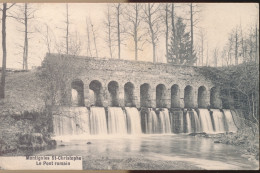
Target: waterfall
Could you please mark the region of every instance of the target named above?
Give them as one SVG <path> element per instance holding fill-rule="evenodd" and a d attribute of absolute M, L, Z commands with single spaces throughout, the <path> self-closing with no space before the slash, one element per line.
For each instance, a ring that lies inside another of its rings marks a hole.
<path fill-rule="evenodd" d="M 144 132 L 148 134 L 152 134 L 159 133 L 158 120 L 158 118 L 156 114 L 152 108 L 148 108 L 148 111 L 142 116 L 145 116 L 141 119 L 143 120 Z"/>
<path fill-rule="evenodd" d="M 107 129 L 106 116 L 104 107 L 91 107 L 90 110 L 90 134 L 107 134 Z"/>
<path fill-rule="evenodd" d="M 90 111 L 85 107 L 61 107 L 53 111 L 53 127 L 55 136 L 82 135 L 105 135 L 110 134 L 123 135 L 130 134 L 135 135 L 144 133 L 149 134 L 183 133 L 196 133 L 200 132 L 211 133 L 213 132 L 222 133 L 226 131 L 233 132 L 237 132 L 236 112 L 226 109 L 222 111 L 218 109 L 211 109 L 210 114 L 207 109 L 198 109 L 197 112 L 193 109 L 184 109 L 184 111 L 172 108 L 170 113 L 167 108 L 161 108 L 155 112 L 153 108 L 143 108 L 141 113 L 134 107 L 125 107 L 125 111 L 120 107 L 109 107 L 106 112 L 104 107 L 91 107 Z"/>
<path fill-rule="evenodd" d="M 89 115 L 88 111 L 86 107 L 62 107 L 60 108 L 59 108 L 58 112 L 53 115 L 53 121 L 54 133 L 56 136 L 73 135 L 85 134 L 89 134 Z"/>
<path fill-rule="evenodd" d="M 141 126 L 141 120 L 139 110 L 138 112 L 137 108 L 133 107 L 126 107 L 125 110 L 126 110 L 127 120 L 127 130 L 129 134 L 140 134 L 142 133 Z"/>
<path fill-rule="evenodd" d="M 192 110 L 188 110 L 186 113 L 185 117 L 186 123 L 185 121 L 186 131 L 184 132 L 189 133 L 194 133 L 201 132 L 201 130 L 199 118 L 197 113 L 193 108 Z"/>
<path fill-rule="evenodd" d="M 170 120 L 168 109 L 165 108 L 163 109 L 159 112 L 159 125 L 160 133 L 171 133 L 171 129 Z"/>
<path fill-rule="evenodd" d="M 121 107 L 109 107 L 108 110 L 108 133 L 111 134 L 127 134 L 127 128 L 126 115 L 123 111 Z"/>
<path fill-rule="evenodd" d="M 213 127 L 212 122 L 209 111 L 206 109 L 198 109 L 200 124 L 201 124 L 201 128 L 202 132 L 208 133 L 212 133 L 213 131 Z"/>
<path fill-rule="evenodd" d="M 213 124 L 215 132 L 223 132 L 225 131 L 224 124 L 224 116 L 222 112 L 218 109 L 211 109 L 212 113 Z"/>
<path fill-rule="evenodd" d="M 174 110 L 170 112 L 170 116 L 171 132 L 174 133 L 182 133 L 184 132 L 183 129 L 184 131 L 183 127 L 184 129 L 183 124 L 183 111 L 179 110 Z"/>
<path fill-rule="evenodd" d="M 223 110 L 224 114 L 227 127 L 226 131 L 231 132 L 236 132 L 237 130 L 237 128 L 235 124 L 234 123 L 233 117 L 230 110 L 224 109 Z"/>
<path fill-rule="evenodd" d="M 185 128 L 185 132 L 187 133 L 191 133 L 191 122 L 190 118 L 189 111 L 185 110 L 183 111 L 187 111 L 183 114 L 185 114 L 185 122 L 184 120 L 185 124 L 184 122 Z"/>

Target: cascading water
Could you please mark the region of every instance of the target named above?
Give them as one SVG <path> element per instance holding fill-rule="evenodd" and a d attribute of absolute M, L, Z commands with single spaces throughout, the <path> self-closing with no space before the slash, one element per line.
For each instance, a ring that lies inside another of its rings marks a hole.
<path fill-rule="evenodd" d="M 142 121 L 143 121 L 142 123 L 144 127 L 144 129 L 143 127 L 144 133 L 151 134 L 159 133 L 158 118 L 156 114 L 152 108 L 148 108 L 147 112 L 146 112 L 141 116 L 143 116 Z"/>
<path fill-rule="evenodd" d="M 206 109 L 198 109 L 200 124 L 201 124 L 201 128 L 202 132 L 208 133 L 212 133 L 214 131 L 213 128 L 212 122 L 209 111 Z"/>
<path fill-rule="evenodd" d="M 185 118 L 184 125 L 185 129 L 184 132 L 187 133 L 191 133 L 191 122 L 189 112 L 190 111 L 184 110 Z"/>
<path fill-rule="evenodd" d="M 138 112 L 137 108 L 133 107 L 125 107 L 127 118 L 127 130 L 129 134 L 140 134 L 142 133 L 141 126 L 141 120 L 139 110 Z"/>
<path fill-rule="evenodd" d="M 224 109 L 223 112 L 218 109 L 211 109 L 211 115 L 207 109 L 198 109 L 197 112 L 193 109 L 184 109 L 184 111 L 172 108 L 170 114 L 167 108 L 160 109 L 157 115 L 153 108 L 143 108 L 140 114 L 136 107 L 126 107 L 124 112 L 121 107 L 109 107 L 107 113 L 104 107 L 91 107 L 90 111 L 85 107 L 62 107 L 57 110 L 59 111 L 53 113 L 54 132 L 55 136 L 81 135 L 102 135 L 113 134 L 122 135 L 131 134 L 135 135 L 144 133 L 148 134 L 169 133 L 196 133 L 201 132 L 210 133 L 214 132 L 218 133 L 222 133 L 226 131 L 233 132 L 237 132 L 237 127 L 234 120 L 236 119 L 235 111 Z"/>
<path fill-rule="evenodd" d="M 53 116 L 54 129 L 54 133 L 56 136 L 73 135 L 85 134 L 89 134 L 89 115 L 88 111 L 86 107 L 67 107 L 69 108 L 64 107 L 60 108 L 60 109 L 58 114 Z"/>
<path fill-rule="evenodd" d="M 90 134 L 99 134 L 97 135 L 103 134 L 107 134 L 107 127 L 106 116 L 104 107 L 91 107 L 90 110 Z"/>
<path fill-rule="evenodd" d="M 234 123 L 233 117 L 230 110 L 224 109 L 223 110 L 225 118 L 225 120 L 227 127 L 226 131 L 232 132 L 236 132 L 237 130 L 237 128 L 235 124 Z"/>
<path fill-rule="evenodd" d="M 193 109 L 191 110 L 186 111 L 185 118 L 185 128 L 186 126 L 185 130 L 186 128 L 185 132 L 188 133 L 192 133 L 201 132 L 200 122 L 196 111 Z"/>
<path fill-rule="evenodd" d="M 165 108 L 163 109 L 159 112 L 159 129 L 160 133 L 171 133 L 171 129 L 170 120 L 168 109 Z"/>
<path fill-rule="evenodd" d="M 121 107 L 109 107 L 108 110 L 108 133 L 111 134 L 127 134 L 127 128 L 126 115 L 123 111 Z"/>
<path fill-rule="evenodd" d="M 225 132 L 224 120 L 224 116 L 222 112 L 218 109 L 211 109 L 212 113 L 213 124 L 215 132 L 222 133 L 220 132 Z"/>

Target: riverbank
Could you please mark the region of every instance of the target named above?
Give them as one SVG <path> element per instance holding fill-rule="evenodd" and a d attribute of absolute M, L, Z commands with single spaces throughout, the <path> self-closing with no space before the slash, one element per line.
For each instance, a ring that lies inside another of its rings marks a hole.
<path fill-rule="evenodd" d="M 123 158 L 119 155 L 118 157 L 105 154 L 97 154 L 99 155 L 94 155 L 84 156 L 83 163 L 83 169 L 86 170 L 139 170 L 203 170 L 203 168 L 199 167 L 187 162 L 179 161 L 171 161 L 153 160 L 145 158 L 142 154 L 137 155 L 133 156 L 129 156 L 128 158 Z"/>
<path fill-rule="evenodd" d="M 246 158 L 250 161 L 259 161 L 259 134 L 252 134 L 250 127 L 238 130 L 236 133 L 229 132 L 231 133 L 208 134 L 204 133 L 190 134 L 190 136 L 205 138 L 210 138 L 214 143 L 218 144 L 218 143 L 230 145 L 238 146 L 242 154 L 241 157 L 245 157 Z"/>

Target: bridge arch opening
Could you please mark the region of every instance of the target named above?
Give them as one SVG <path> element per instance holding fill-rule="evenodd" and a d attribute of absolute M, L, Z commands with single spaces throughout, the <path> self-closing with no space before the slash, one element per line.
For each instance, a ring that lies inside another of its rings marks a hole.
<path fill-rule="evenodd" d="M 108 90 L 110 94 L 109 105 L 111 106 L 115 106 L 115 107 L 119 106 L 119 93 L 118 95 L 119 90 L 119 86 L 117 82 L 116 81 L 112 81 L 108 83 Z"/>
<path fill-rule="evenodd" d="M 140 88 L 140 103 L 141 107 L 151 107 L 151 98 L 150 91 L 151 93 L 150 85 L 146 83 L 145 83 L 141 85 Z"/>
<path fill-rule="evenodd" d="M 159 84 L 158 86 L 157 84 L 156 91 L 156 107 L 158 108 L 162 108 L 166 107 L 166 89 L 165 85 L 161 84 Z"/>
<path fill-rule="evenodd" d="M 84 103 L 84 85 L 82 81 L 83 80 L 75 79 L 77 80 L 73 80 L 71 84 L 71 97 L 72 95 L 71 100 L 72 106 L 82 106 L 86 105 Z"/>
<path fill-rule="evenodd" d="M 171 88 L 171 108 L 179 108 L 180 106 L 180 95 L 179 86 L 176 84 L 174 84 Z"/>
<path fill-rule="evenodd" d="M 220 92 L 219 88 L 213 87 L 212 89 L 211 87 L 210 94 L 210 107 L 213 108 L 219 109 L 222 108 L 222 103 L 220 97 Z"/>
<path fill-rule="evenodd" d="M 204 86 L 200 86 L 198 90 L 198 108 L 207 108 L 208 104 L 207 106 L 207 92 L 205 87 Z"/>
<path fill-rule="evenodd" d="M 94 98 L 95 99 L 91 98 L 94 100 L 94 106 L 103 106 L 103 89 L 102 85 L 99 81 L 95 80 L 93 80 L 89 85 L 90 91 L 91 89 L 93 92 L 90 92 L 91 93 L 93 94 L 93 93 L 94 92 Z"/>
<path fill-rule="evenodd" d="M 134 91 L 134 86 L 131 82 L 127 82 L 124 86 L 124 96 L 125 106 L 130 107 L 131 107 L 135 106 Z"/>
<path fill-rule="evenodd" d="M 189 85 L 185 87 L 184 92 L 184 107 L 187 108 L 193 108 L 194 106 L 194 97 L 193 90 L 192 86 Z"/>

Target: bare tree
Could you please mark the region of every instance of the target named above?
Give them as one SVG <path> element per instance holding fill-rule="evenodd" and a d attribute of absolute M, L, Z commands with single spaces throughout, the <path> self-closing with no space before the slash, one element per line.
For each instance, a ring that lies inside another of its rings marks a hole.
<path fill-rule="evenodd" d="M 17 21 L 23 25 L 24 29 L 20 30 L 17 30 L 23 33 L 24 33 L 24 42 L 23 46 L 21 46 L 23 49 L 23 68 L 24 70 L 28 70 L 28 58 L 29 40 L 29 34 L 31 34 L 34 32 L 30 30 L 30 21 L 35 18 L 34 13 L 35 15 L 36 8 L 34 8 L 32 4 L 25 3 L 21 5 L 17 5 L 18 9 L 17 11 L 13 11 L 12 15 L 11 16 L 17 20 Z"/>
<path fill-rule="evenodd" d="M 194 27 L 196 27 L 196 25 L 197 25 L 199 21 L 198 17 L 195 16 L 200 12 L 199 7 L 197 4 L 190 3 L 189 5 L 190 11 L 189 10 L 190 18 L 190 30 L 191 36 L 190 34 L 191 38 L 191 46 L 190 55 L 194 54 L 193 53 L 194 47 Z"/>
<path fill-rule="evenodd" d="M 35 32 L 36 32 L 41 35 L 42 39 L 44 42 L 47 49 L 47 53 L 52 53 L 55 40 L 55 36 L 52 30 L 47 23 L 43 23 L 45 24 L 37 24 L 39 25 L 35 27 Z"/>
<path fill-rule="evenodd" d="M 69 54 L 69 23 L 70 25 L 69 16 L 69 8 L 67 3 L 66 6 L 66 37 L 65 35 L 66 41 L 66 54 Z"/>
<path fill-rule="evenodd" d="M 134 41 L 135 47 L 134 45 L 135 56 L 135 60 L 138 60 L 138 51 L 141 50 L 142 50 L 142 46 L 139 45 L 139 44 L 142 40 L 145 34 L 140 32 L 140 25 L 142 20 L 141 19 L 141 12 L 142 4 L 138 3 L 134 3 L 136 4 L 129 4 L 126 12 L 124 12 L 124 16 L 126 20 L 130 24 L 129 28 L 131 29 L 126 30 L 126 33 L 132 37 Z"/>
<path fill-rule="evenodd" d="M 208 41 L 207 43 L 207 53 L 206 62 L 206 66 L 209 66 L 209 54 L 208 49 L 209 51 L 208 45 Z"/>
<path fill-rule="evenodd" d="M 217 47 L 215 47 L 213 51 L 214 65 L 216 68 L 218 64 L 218 56 L 219 48 Z"/>
<path fill-rule="evenodd" d="M 121 59 L 121 46 L 123 43 L 123 39 L 124 41 L 123 35 L 125 32 L 125 30 L 122 19 L 124 7 L 123 4 L 119 3 L 115 4 L 112 4 L 112 11 L 116 13 L 114 13 L 115 18 L 115 22 L 112 22 L 112 28 L 113 26 L 116 30 L 117 40 L 118 56 L 118 59 Z"/>
<path fill-rule="evenodd" d="M 238 33 L 238 29 L 236 26 L 234 34 L 236 35 L 234 35 L 235 39 L 235 53 L 234 51 L 235 57 L 235 65 L 238 65 L 238 52 L 239 42 Z"/>
<path fill-rule="evenodd" d="M 255 26 L 255 61 L 256 63 L 259 62 L 259 53 L 258 42 L 259 40 L 258 37 L 259 39 L 258 34 L 259 30 L 257 26 L 257 23 Z"/>
<path fill-rule="evenodd" d="M 200 43 L 200 47 L 199 45 L 200 49 L 200 56 L 201 54 L 200 58 L 197 59 L 200 59 L 201 64 L 203 67 L 204 63 L 204 45 L 206 34 L 204 29 L 200 29 L 199 33 Z"/>
<path fill-rule="evenodd" d="M 96 55 L 96 57 L 98 57 L 98 53 L 96 41 L 96 32 L 94 28 L 94 26 L 91 19 L 89 17 L 89 20 L 92 32 L 94 43 Z"/>
<path fill-rule="evenodd" d="M 112 18 L 111 11 L 110 7 L 111 9 L 110 5 L 107 5 L 107 10 L 105 14 L 106 16 L 105 22 L 103 23 L 105 23 L 106 31 L 106 38 L 105 40 L 108 46 L 109 50 L 110 58 L 113 58 L 113 46 L 112 33 L 113 35 L 112 28 L 112 21 L 113 23 Z"/>
<path fill-rule="evenodd" d="M 157 62 L 156 55 L 156 45 L 158 44 L 160 33 L 161 35 L 160 23 L 161 25 L 161 15 L 159 15 L 160 9 L 161 11 L 161 6 L 160 4 L 152 3 L 148 3 L 143 6 L 144 12 L 144 20 L 147 24 L 148 27 L 147 28 L 150 38 L 150 40 L 147 40 L 152 44 L 153 50 L 153 61 L 154 63 Z"/>
<path fill-rule="evenodd" d="M 1 9 L 2 13 L 2 49 L 3 55 L 2 62 L 1 77 L 0 94 L 0 99 L 6 98 L 5 97 L 5 85 L 6 69 L 7 54 L 6 41 L 6 25 L 7 11 L 15 5 L 13 2 L 8 8 L 7 3 L 3 3 L 3 8 Z"/>
<path fill-rule="evenodd" d="M 169 14 L 168 16 L 169 11 L 168 7 L 169 5 L 167 2 L 165 5 L 165 40 L 166 44 L 165 42 L 166 50 L 166 58 L 168 61 L 168 54 L 169 50 L 168 52 L 169 44 L 168 40 L 169 38 L 169 29 L 168 18 Z"/>
<path fill-rule="evenodd" d="M 91 43 L 90 39 L 90 35 L 89 26 L 88 20 L 86 20 L 87 30 L 87 44 L 88 42 L 87 47 L 87 55 L 91 54 L 90 55 L 90 57 L 92 57 L 91 46 L 90 48 L 91 44 L 89 43 Z"/>

